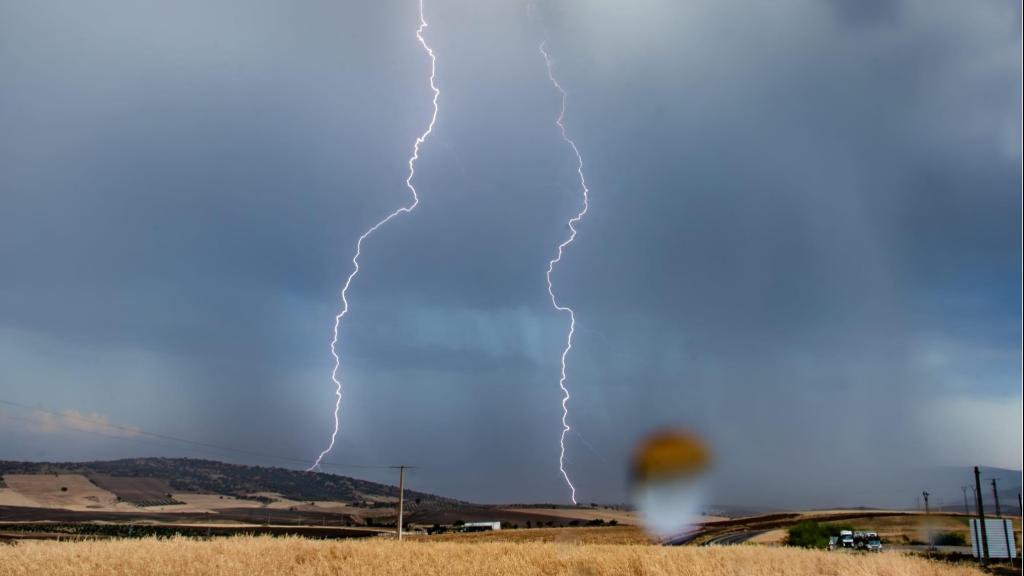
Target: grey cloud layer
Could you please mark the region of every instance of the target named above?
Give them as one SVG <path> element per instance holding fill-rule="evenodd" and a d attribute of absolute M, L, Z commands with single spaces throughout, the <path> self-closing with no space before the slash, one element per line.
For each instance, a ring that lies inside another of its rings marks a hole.
<path fill-rule="evenodd" d="M 653 1 L 647 3 L 571 2 L 539 6 L 559 74 L 571 97 L 567 122 L 585 156 L 595 201 L 558 274 L 559 292 L 580 314 L 580 339 L 571 361 L 572 410 L 571 465 L 585 500 L 624 499 L 623 463 L 635 439 L 657 425 L 685 425 L 707 436 L 716 449 L 722 499 L 824 504 L 893 463 L 927 465 L 937 455 L 920 451 L 931 431 L 918 414 L 918 399 L 967 393 L 1019 402 L 1020 226 L 1019 8 L 1010 3 L 843 3 L 791 2 L 779 6 Z M 405 200 L 404 171 L 410 144 L 430 114 L 425 58 L 415 41 L 416 6 L 408 2 L 365 5 L 221 2 L 164 5 L 112 2 L 101 6 L 0 3 L 0 191 L 0 329 L 4 396 L 53 408 L 105 413 L 113 421 L 296 455 L 316 455 L 330 430 L 329 328 L 355 239 L 370 223 Z M 552 124 L 558 105 L 537 50 L 543 27 L 518 4 L 427 1 L 428 39 L 437 52 L 441 112 L 416 173 L 423 204 L 368 242 L 342 341 L 346 383 L 339 462 L 422 462 L 416 487 L 482 500 L 564 499 L 557 472 L 557 357 L 565 321 L 547 307 L 543 270 L 579 201 L 571 160 Z M 81 440 L 74 452 L 46 439 L 15 435 L 2 449 L 12 457 L 67 457 L 151 452 L 160 448 Z M 818 488 L 790 492 L 796 473 Z M 866 500 L 898 497 L 881 484 Z M 836 436 L 857 440 L 837 452 Z"/>

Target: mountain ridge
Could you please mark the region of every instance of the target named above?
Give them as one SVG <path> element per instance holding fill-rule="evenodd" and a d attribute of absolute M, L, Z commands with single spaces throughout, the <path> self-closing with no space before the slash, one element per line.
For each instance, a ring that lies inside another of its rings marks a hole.
<path fill-rule="evenodd" d="M 109 460 L 70 462 L 37 462 L 0 460 L 0 487 L 4 486 L 2 476 L 6 474 L 53 474 L 64 473 L 81 474 L 93 480 L 104 477 L 165 479 L 172 491 L 206 493 L 246 497 L 263 492 L 276 493 L 286 498 L 302 501 L 329 500 L 333 501 L 364 502 L 386 501 L 398 497 L 398 488 L 394 486 L 331 473 L 301 471 L 284 468 L 229 463 L 213 460 L 190 458 L 140 457 Z M 459 500 L 412 490 L 405 490 L 406 497 L 423 501 L 451 504 L 465 503 Z"/>

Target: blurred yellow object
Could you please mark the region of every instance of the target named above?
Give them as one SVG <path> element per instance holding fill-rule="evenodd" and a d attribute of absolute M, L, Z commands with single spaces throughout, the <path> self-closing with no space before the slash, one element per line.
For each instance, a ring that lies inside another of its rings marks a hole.
<path fill-rule="evenodd" d="M 697 474 L 704 471 L 710 462 L 710 452 L 696 436 L 686 432 L 674 430 L 668 430 L 655 433 L 642 442 L 638 448 L 633 460 L 631 474 L 633 481 L 639 483 L 674 479 Z"/>

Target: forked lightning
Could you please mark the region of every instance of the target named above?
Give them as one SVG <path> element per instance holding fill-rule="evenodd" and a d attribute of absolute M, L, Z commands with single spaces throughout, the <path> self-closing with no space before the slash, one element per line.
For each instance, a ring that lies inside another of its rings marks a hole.
<path fill-rule="evenodd" d="M 539 49 L 545 61 L 549 80 L 560 95 L 561 99 L 560 111 L 555 121 L 562 138 L 573 152 L 577 162 L 577 172 L 582 192 L 582 209 L 568 221 L 570 233 L 567 239 L 558 246 L 556 257 L 550 260 L 546 275 L 548 291 L 553 306 L 557 311 L 569 313 L 570 323 L 565 346 L 561 355 L 561 371 L 559 386 L 563 394 L 562 401 L 562 428 L 560 439 L 559 469 L 570 490 L 571 501 L 576 504 L 576 490 L 565 468 L 565 436 L 572 429 L 568 424 L 568 403 L 571 397 L 567 385 L 567 357 L 572 349 L 576 323 L 575 311 L 570 307 L 559 304 L 553 289 L 552 274 L 556 265 L 561 261 L 565 248 L 573 242 L 577 235 L 576 225 L 583 219 L 589 208 L 589 192 L 583 172 L 584 165 L 582 156 L 575 142 L 568 136 L 564 121 L 566 109 L 567 94 L 554 75 L 551 59 L 545 48 L 546 42 L 541 42 Z"/>
<path fill-rule="evenodd" d="M 436 56 L 422 35 L 428 25 L 424 16 L 423 0 L 419 0 L 420 25 L 416 31 L 416 37 L 430 59 L 430 70 L 429 83 L 433 94 L 432 103 L 433 109 L 431 118 L 425 130 L 415 141 L 408 163 L 408 175 L 405 182 L 412 196 L 412 201 L 409 205 L 400 207 L 375 224 L 359 237 L 354 255 L 352 259 L 353 269 L 347 278 L 341 291 L 342 308 L 335 318 L 333 334 L 330 349 L 334 362 L 331 378 L 336 387 L 336 400 L 333 413 L 334 425 L 329 444 L 318 456 L 308 470 L 312 471 L 319 468 L 323 459 L 334 447 L 339 428 L 339 414 L 342 396 L 342 386 L 339 374 L 341 363 L 337 348 L 341 323 L 349 308 L 347 293 L 354 279 L 360 271 L 359 259 L 364 241 L 376 231 L 400 214 L 412 212 L 419 203 L 419 196 L 412 182 L 415 175 L 415 164 L 419 157 L 420 147 L 431 133 L 438 115 L 438 99 L 440 92 L 435 83 Z"/>

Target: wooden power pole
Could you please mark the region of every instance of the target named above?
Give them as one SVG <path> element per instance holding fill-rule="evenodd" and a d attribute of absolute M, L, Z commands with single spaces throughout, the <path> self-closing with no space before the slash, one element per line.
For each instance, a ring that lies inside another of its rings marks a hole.
<path fill-rule="evenodd" d="M 398 540 L 401 540 L 403 536 L 403 523 L 404 501 L 404 474 L 406 466 L 402 465 L 398 467 L 400 472 L 399 489 L 399 498 L 397 520 L 397 536 Z"/>
<path fill-rule="evenodd" d="M 995 509 L 996 517 L 1002 519 L 998 495 L 997 482 L 994 477 L 991 481 L 992 490 L 995 504 Z"/>
<path fill-rule="evenodd" d="M 978 514 L 978 522 L 980 526 L 981 538 L 981 542 L 979 547 L 980 559 L 982 564 L 986 563 L 989 555 L 988 544 L 982 493 L 981 489 L 980 470 L 976 465 L 974 468 L 975 484 L 976 506 Z"/>
<path fill-rule="evenodd" d="M 997 483 L 996 479 L 992 477 L 991 482 L 994 497 L 995 509 L 997 518 L 1002 519 L 998 494 Z M 1002 523 L 1008 558 L 1012 557 L 1009 533 L 1007 532 L 1005 520 Z"/>

